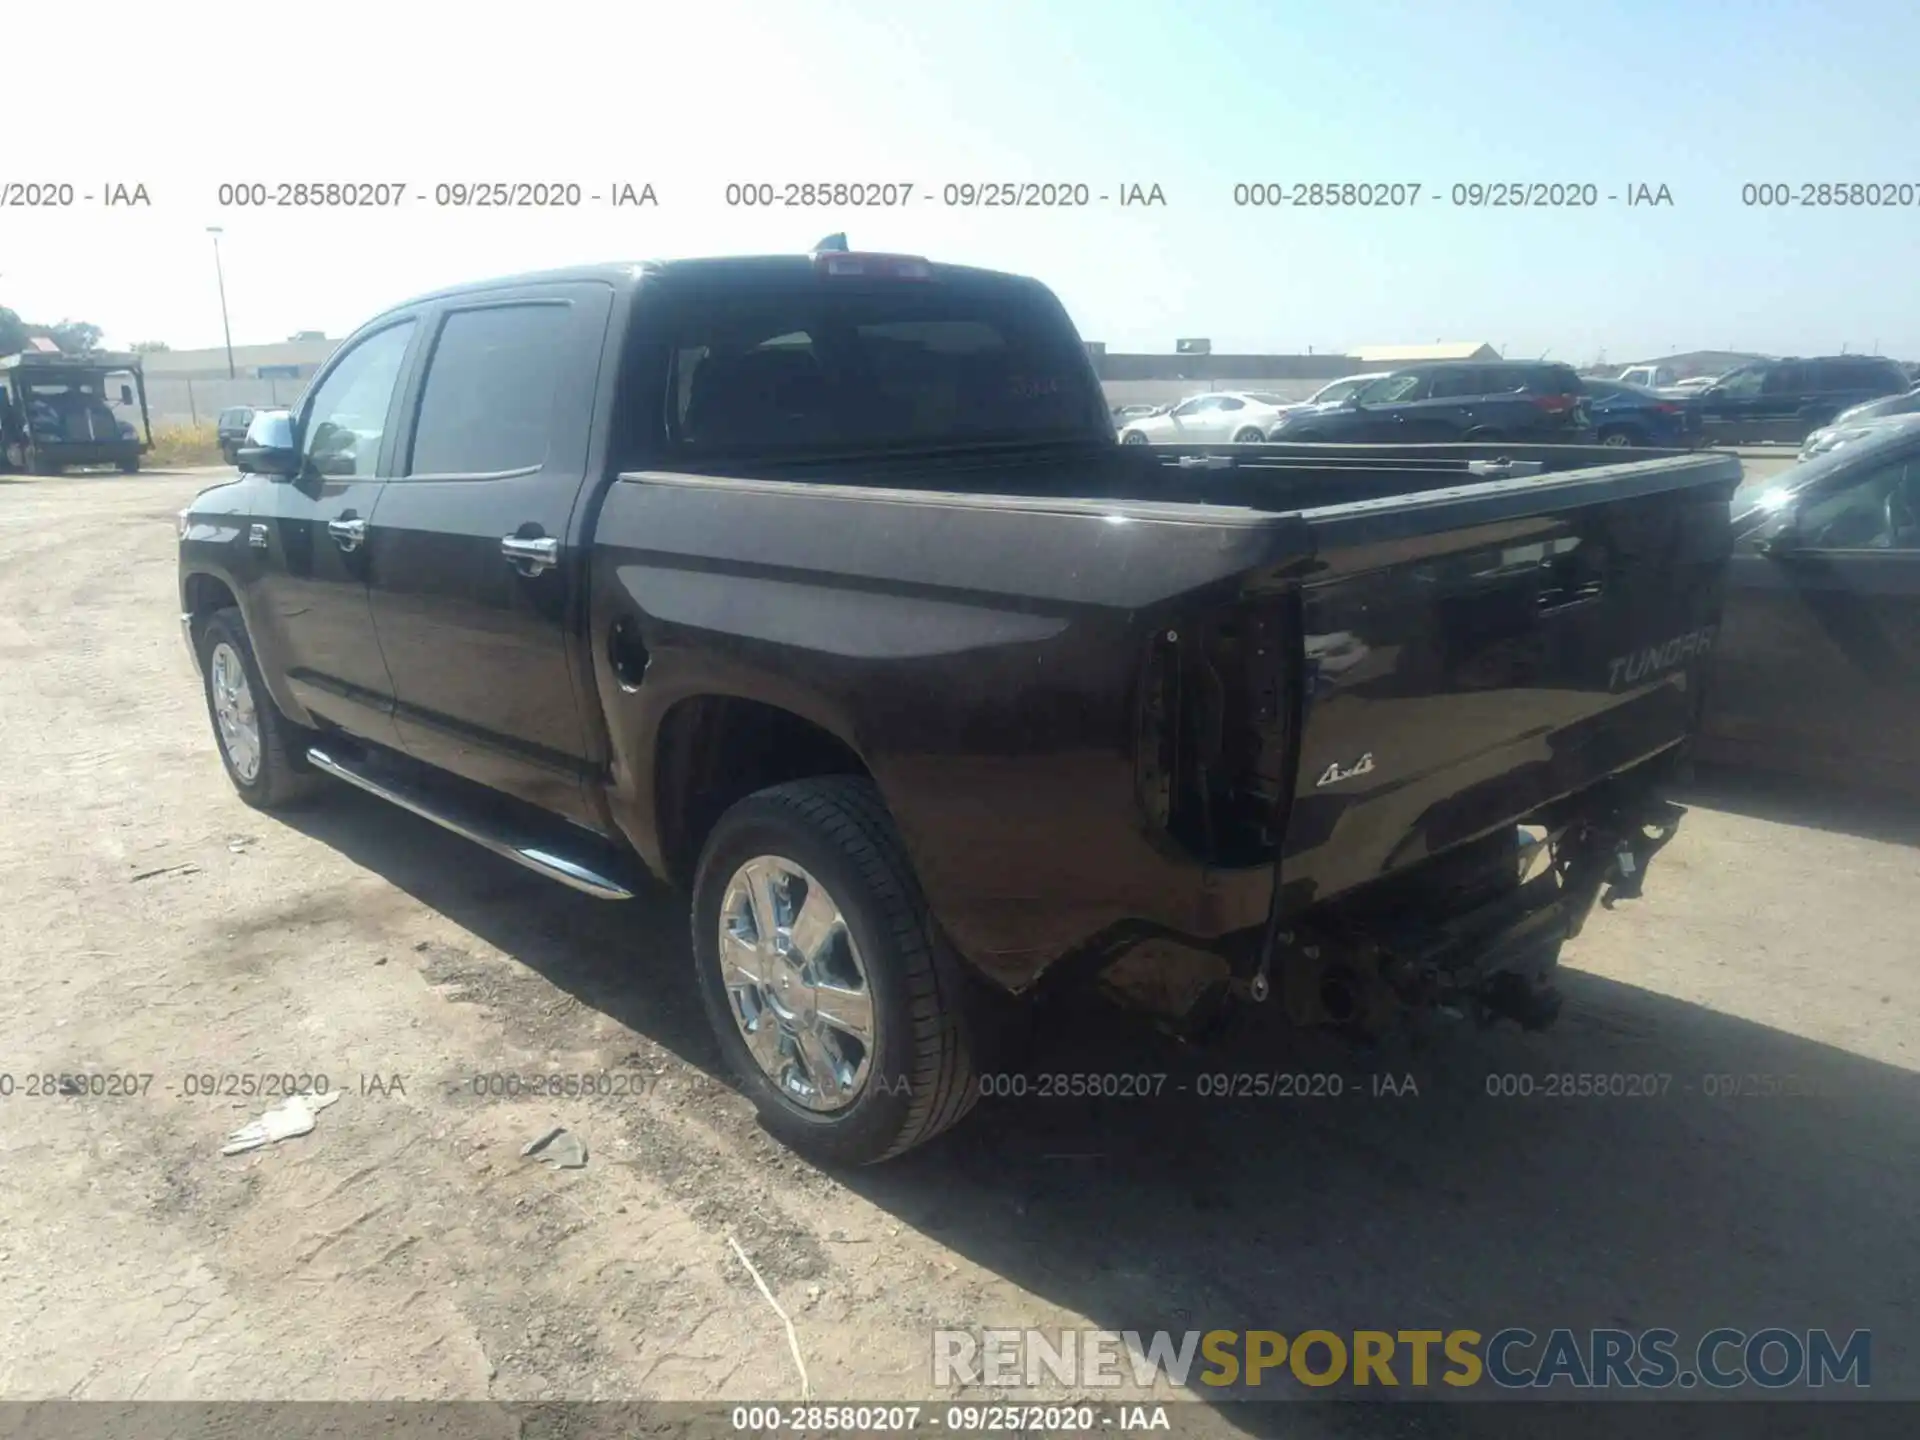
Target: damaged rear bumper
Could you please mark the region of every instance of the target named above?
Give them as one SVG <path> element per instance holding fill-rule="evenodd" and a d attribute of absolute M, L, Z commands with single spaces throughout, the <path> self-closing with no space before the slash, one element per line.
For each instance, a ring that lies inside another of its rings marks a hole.
<path fill-rule="evenodd" d="M 1274 933 L 1247 988 L 1255 1000 L 1274 990 L 1297 1025 L 1332 1025 L 1371 1035 L 1385 1032 L 1414 1013 L 1437 1011 L 1471 1016 L 1482 1023 L 1508 1018 L 1529 1029 L 1545 1029 L 1557 1017 L 1561 1000 L 1551 981 L 1564 942 L 1580 934 L 1596 904 L 1604 908 L 1639 896 L 1648 864 L 1676 833 L 1685 808 L 1651 795 L 1587 796 L 1563 814 L 1538 817 L 1546 822 L 1482 842 L 1478 875 L 1450 904 L 1436 892 L 1420 896 L 1410 887 L 1356 898 Z"/>

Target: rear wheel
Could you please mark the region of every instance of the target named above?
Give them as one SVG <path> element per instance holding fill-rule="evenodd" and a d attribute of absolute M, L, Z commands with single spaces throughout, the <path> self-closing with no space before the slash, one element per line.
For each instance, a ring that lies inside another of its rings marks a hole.
<path fill-rule="evenodd" d="M 1234 443 L 1262 443 L 1265 438 L 1264 433 L 1257 428 L 1247 426 L 1233 436 Z"/>
<path fill-rule="evenodd" d="M 237 793 L 248 804 L 266 811 L 291 806 L 309 798 L 319 788 L 321 777 L 304 759 L 308 733 L 282 716 L 264 686 L 239 611 L 228 609 L 217 612 L 202 625 L 196 642 L 209 714 L 222 762 Z"/>
<path fill-rule="evenodd" d="M 141 463 L 138 457 L 119 461 L 119 468 L 122 474 L 133 474 L 139 472 Z"/>
<path fill-rule="evenodd" d="M 1123 444 L 1132 445 L 1145 445 L 1149 443 L 1146 435 L 1138 431 L 1126 431 L 1121 438 Z"/>
<path fill-rule="evenodd" d="M 1636 431 L 1627 426 L 1611 426 L 1602 429 L 1598 434 L 1599 443 L 1605 447 L 1622 448 L 1640 447 L 1645 444 Z"/>
<path fill-rule="evenodd" d="M 694 885 L 694 940 L 699 983 L 711 1025 L 733 1072 L 768 1130 L 790 1146 L 835 1162 L 866 1164 L 890 1158 L 930 1139 L 965 1116 L 977 1097 L 963 975 L 938 935 L 895 829 L 875 787 L 865 778 L 838 776 L 792 782 L 750 795 L 720 817 L 704 848 Z"/>

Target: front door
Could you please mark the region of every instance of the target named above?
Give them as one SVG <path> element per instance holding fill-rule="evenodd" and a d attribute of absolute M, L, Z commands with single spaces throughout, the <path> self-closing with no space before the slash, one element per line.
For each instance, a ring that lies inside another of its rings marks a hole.
<path fill-rule="evenodd" d="M 1734 557 L 1707 725 L 1711 753 L 1867 782 L 1887 781 L 1910 791 L 1920 768 L 1920 535 L 1920 452 L 1870 465 L 1835 489 L 1800 502 L 1795 548 L 1770 554 L 1744 543 Z"/>
<path fill-rule="evenodd" d="M 1737 370 L 1724 377 L 1702 395 L 1699 407 L 1707 437 L 1712 443 L 1734 443 L 1764 432 L 1768 405 L 1778 404 L 1781 383 L 1780 366 L 1755 366 Z"/>
<path fill-rule="evenodd" d="M 424 761 L 576 819 L 589 816 L 582 780 L 593 771 L 582 713 L 582 684 L 569 649 L 570 605 L 584 603 L 587 554 L 571 541 L 570 524 L 586 478 L 596 395 L 612 300 L 611 288 L 591 283 L 531 286 L 460 301 L 437 315 L 430 353 L 412 386 L 406 452 L 373 517 L 375 625 L 396 686 L 398 730 L 406 750 Z"/>
<path fill-rule="evenodd" d="M 323 373 L 296 421 L 303 466 L 298 477 L 265 485 L 248 540 L 261 563 L 251 628 L 264 668 L 284 674 L 294 698 L 311 713 L 371 741 L 394 746 L 393 691 L 375 633 L 368 601 L 370 551 L 365 530 L 391 467 L 394 411 L 416 324 L 407 318 L 354 341 Z"/>
<path fill-rule="evenodd" d="M 1337 439 L 1357 443 L 1410 444 L 1421 428 L 1418 409 L 1431 393 L 1431 381 L 1425 374 L 1407 374 L 1377 382 L 1362 393 L 1365 403 L 1341 418 L 1346 422 L 1338 427 Z"/>

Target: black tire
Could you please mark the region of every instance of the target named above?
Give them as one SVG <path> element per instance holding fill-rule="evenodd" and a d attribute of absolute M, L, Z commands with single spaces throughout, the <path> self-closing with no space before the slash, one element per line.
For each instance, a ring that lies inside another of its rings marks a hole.
<path fill-rule="evenodd" d="M 308 764 L 304 753 L 313 736 L 283 716 L 266 690 L 239 611 L 229 608 L 216 612 L 198 627 L 195 644 L 209 720 L 223 767 L 242 801 L 263 811 L 289 808 L 309 799 L 321 788 L 323 777 Z M 258 723 L 260 762 L 256 773 L 249 780 L 237 770 L 222 736 L 214 701 L 211 673 L 212 655 L 221 644 L 231 646 L 242 663 Z"/>
<path fill-rule="evenodd" d="M 1147 436 L 1140 431 L 1125 431 L 1121 437 L 1122 443 L 1128 445 L 1145 445 L 1149 443 Z"/>
<path fill-rule="evenodd" d="M 30 471 L 33 475 L 45 477 L 56 477 L 62 475 L 65 467 L 60 463 L 37 455 L 32 458 L 30 465 Z"/>
<path fill-rule="evenodd" d="M 1598 443 L 1603 446 L 1622 447 L 1644 447 L 1645 441 L 1633 427 L 1621 425 L 1602 427 L 1597 436 Z"/>
<path fill-rule="evenodd" d="M 142 462 L 137 458 L 120 461 L 118 468 L 122 474 L 134 474 L 139 472 Z"/>
<path fill-rule="evenodd" d="M 870 1164 L 892 1158 L 931 1139 L 964 1117 L 978 1098 L 968 980 L 938 931 L 890 817 L 875 786 L 863 777 L 831 776 L 786 783 L 751 795 L 724 812 L 707 839 L 696 873 L 692 911 L 698 981 L 711 1026 L 741 1090 L 755 1104 L 765 1129 L 792 1148 L 838 1164 Z M 843 1109 L 827 1113 L 808 1110 L 782 1093 L 749 1052 L 722 979 L 719 933 L 722 903 L 731 878 L 750 859 L 765 854 L 788 860 L 818 879 L 837 903 L 863 959 L 874 1017 L 874 1044 L 868 1079 L 856 1098 Z"/>
<path fill-rule="evenodd" d="M 1263 443 L 1265 439 L 1264 433 L 1256 427 L 1246 427 L 1233 436 L 1234 443 Z"/>

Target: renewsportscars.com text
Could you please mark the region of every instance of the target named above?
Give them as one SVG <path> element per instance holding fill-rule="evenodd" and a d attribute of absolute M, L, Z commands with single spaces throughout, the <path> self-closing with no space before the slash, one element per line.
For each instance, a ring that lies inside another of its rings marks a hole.
<path fill-rule="evenodd" d="M 1433 1387 L 1547 1390 L 1692 1389 L 1870 1387 L 1872 1332 L 1858 1329 L 1838 1339 L 1826 1329 L 1712 1329 L 1688 1344 L 1671 1328 L 1536 1331 L 1511 1326 L 1487 1334 L 1474 1330 L 1361 1330 L 1126 1332 L 1095 1330 L 939 1330 L 933 1334 L 933 1378 L 935 1385 L 1149 1387 L 1162 1382 L 1179 1387 L 1282 1386 Z"/>

